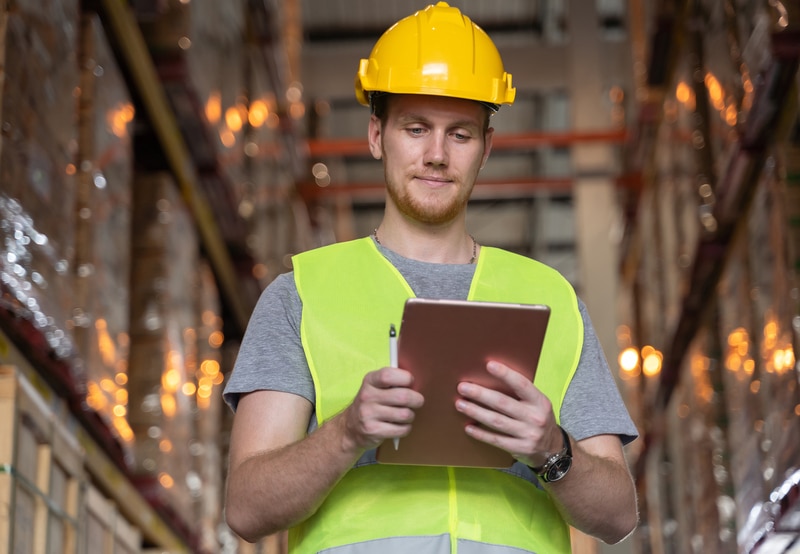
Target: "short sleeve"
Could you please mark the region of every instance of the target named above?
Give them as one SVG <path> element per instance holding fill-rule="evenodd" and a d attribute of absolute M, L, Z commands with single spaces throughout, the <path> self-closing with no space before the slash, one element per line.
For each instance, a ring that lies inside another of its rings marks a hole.
<path fill-rule="evenodd" d="M 226 384 L 223 395 L 225 402 L 235 411 L 241 395 L 258 390 L 271 390 L 292 393 L 303 397 L 311 402 L 315 402 L 314 387 L 300 338 L 299 330 L 302 307 L 291 272 L 279 276 L 262 292 L 249 321 L 232 371 Z"/>

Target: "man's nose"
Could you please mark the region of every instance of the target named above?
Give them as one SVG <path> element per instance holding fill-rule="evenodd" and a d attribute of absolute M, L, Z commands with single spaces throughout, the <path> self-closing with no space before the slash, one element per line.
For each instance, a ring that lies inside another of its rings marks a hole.
<path fill-rule="evenodd" d="M 447 165 L 448 160 L 446 140 L 444 133 L 432 133 L 429 139 L 423 162 L 427 165 L 435 165 L 433 166 Z"/>

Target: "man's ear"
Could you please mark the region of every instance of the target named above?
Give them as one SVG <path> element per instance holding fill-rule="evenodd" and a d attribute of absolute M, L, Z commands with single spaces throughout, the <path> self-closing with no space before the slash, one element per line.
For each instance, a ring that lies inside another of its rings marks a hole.
<path fill-rule="evenodd" d="M 487 161 L 492 148 L 492 142 L 494 130 L 491 126 L 485 131 L 484 142 L 484 151 L 481 162 L 480 169 L 483 169 Z"/>
<path fill-rule="evenodd" d="M 382 127 L 380 119 L 373 114 L 370 118 L 368 130 L 368 139 L 370 151 L 374 159 L 379 160 L 382 158 Z"/>

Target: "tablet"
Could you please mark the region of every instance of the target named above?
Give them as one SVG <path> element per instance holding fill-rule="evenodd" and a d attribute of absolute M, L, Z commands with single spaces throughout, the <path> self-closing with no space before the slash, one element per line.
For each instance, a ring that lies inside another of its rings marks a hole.
<path fill-rule="evenodd" d="M 397 343 L 398 366 L 414 374 L 414 388 L 423 394 L 426 403 L 416 413 L 410 434 L 400 439 L 397 450 L 391 441 L 385 441 L 379 446 L 376 456 L 379 463 L 396 464 L 499 468 L 509 467 L 514 461 L 509 453 L 469 437 L 463 429 L 470 420 L 455 409 L 458 382 L 469 381 L 511 394 L 505 386 L 486 371 L 486 362 L 493 360 L 504 363 L 533 381 L 550 314 L 549 306 L 487 302 L 439 300 L 410 298 L 405 305 Z"/>

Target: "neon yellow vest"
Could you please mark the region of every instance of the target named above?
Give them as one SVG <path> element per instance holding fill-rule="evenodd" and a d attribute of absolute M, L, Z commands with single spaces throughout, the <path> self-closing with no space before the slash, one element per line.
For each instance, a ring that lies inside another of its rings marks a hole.
<path fill-rule="evenodd" d="M 351 468 L 312 517 L 290 531 L 290 553 L 310 553 L 333 547 L 392 537 L 449 535 L 450 551 L 457 553 L 460 540 L 516 547 L 535 553 L 570 553 L 569 530 L 546 493 L 531 482 L 504 471 L 466 468 L 401 466 L 374 464 Z M 351 403 L 366 373 L 388 365 L 387 330 L 390 323 L 400 324 L 404 300 L 415 295 L 400 273 L 380 254 L 370 237 L 301 253 L 293 258 L 295 281 L 303 305 L 300 335 L 316 389 L 316 413 L 320 426 Z M 583 326 L 574 289 L 559 273 L 537 261 L 484 245 L 481 249 L 468 298 L 472 300 L 549 304 L 551 315 L 535 381 L 536 386 L 549 397 L 557 419 L 567 389 L 578 363 L 583 339 Z"/>

